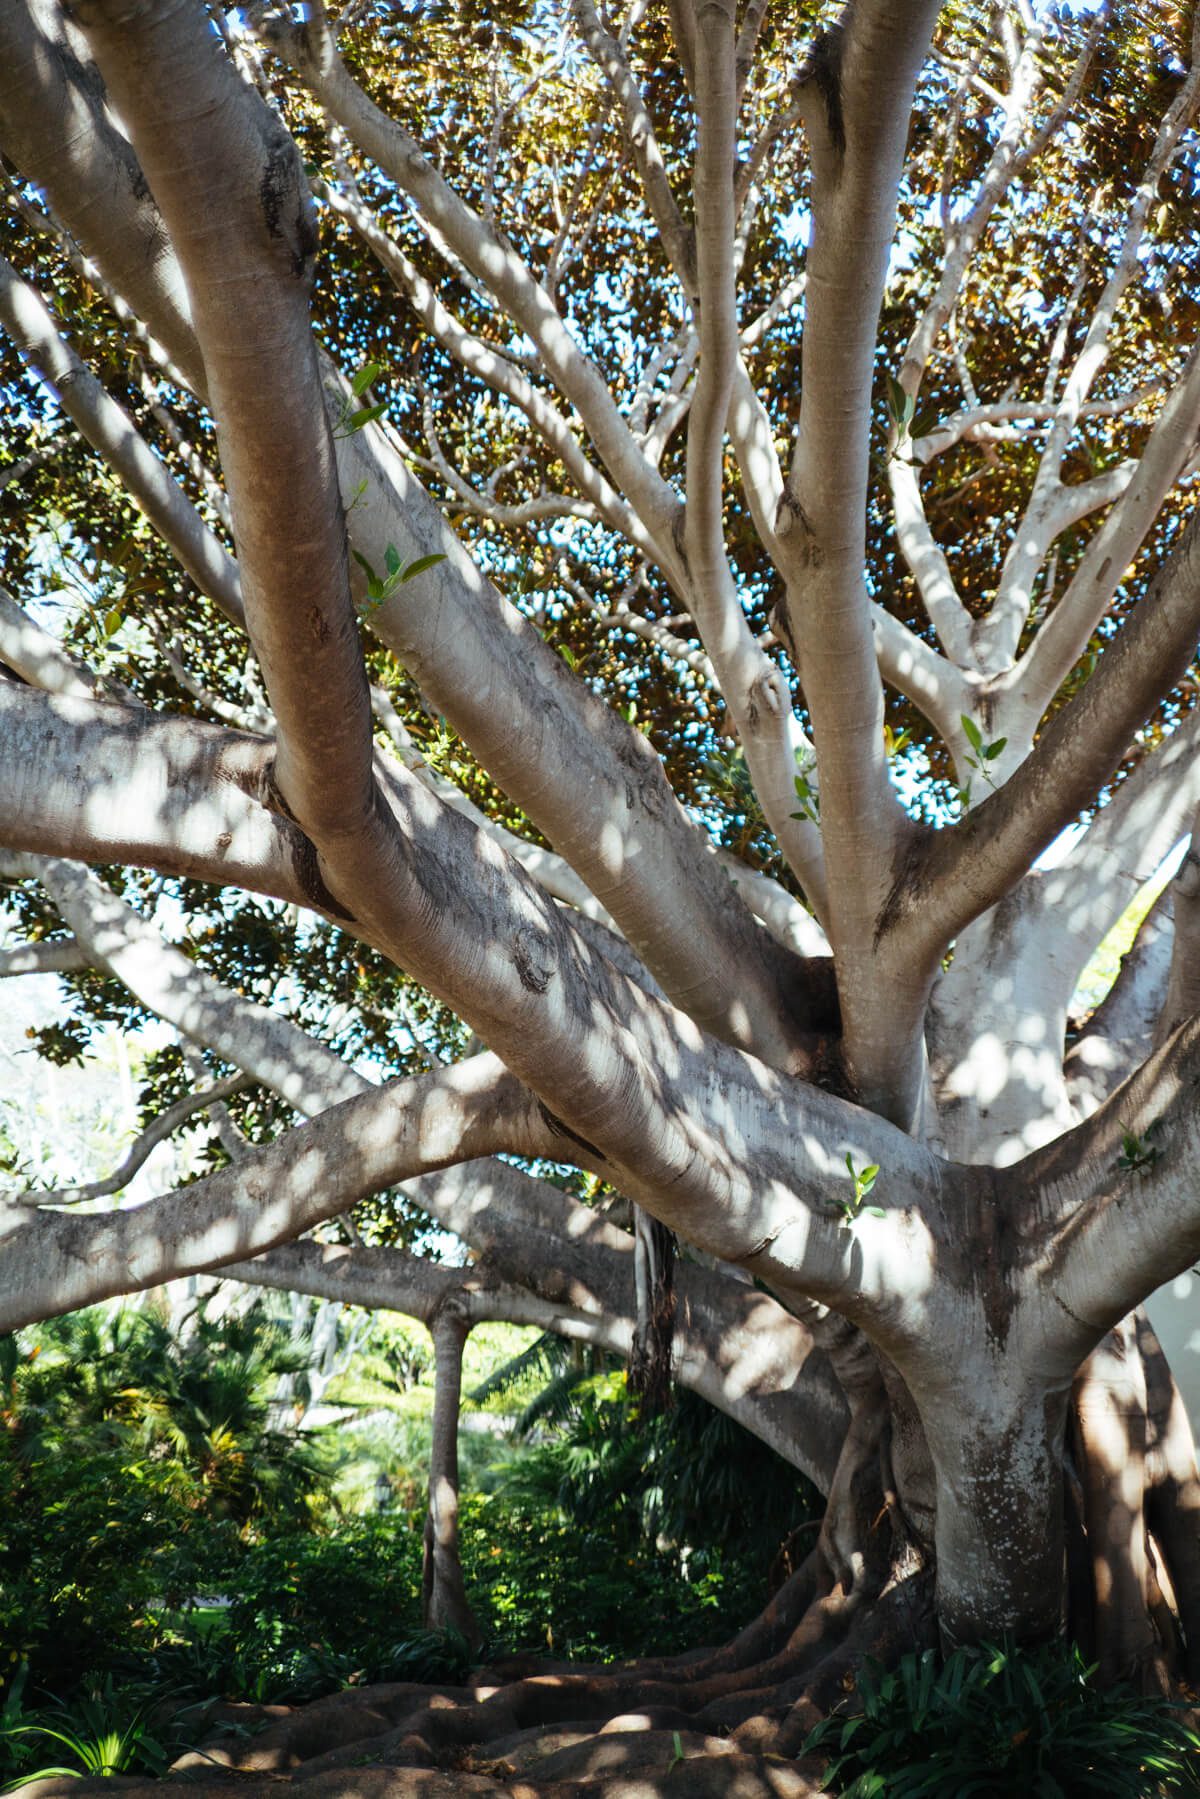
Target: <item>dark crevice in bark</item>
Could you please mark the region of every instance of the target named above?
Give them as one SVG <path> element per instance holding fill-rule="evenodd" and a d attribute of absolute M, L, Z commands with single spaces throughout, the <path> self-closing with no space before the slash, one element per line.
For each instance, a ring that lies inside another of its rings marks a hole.
<path fill-rule="evenodd" d="M 628 1389 L 641 1399 L 643 1412 L 654 1416 L 668 1409 L 671 1401 L 672 1362 L 677 1306 L 675 1286 L 675 1235 L 670 1230 L 639 1207 L 635 1209 L 635 1275 L 637 1320 L 627 1374 Z"/>

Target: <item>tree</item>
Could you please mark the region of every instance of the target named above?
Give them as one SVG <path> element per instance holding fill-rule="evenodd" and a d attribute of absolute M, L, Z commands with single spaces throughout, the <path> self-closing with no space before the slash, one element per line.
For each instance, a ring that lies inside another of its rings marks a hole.
<path fill-rule="evenodd" d="M 778 1444 L 830 1497 L 819 1548 L 760 1622 L 703 1664 L 508 1688 L 453 1727 L 478 1739 L 548 1715 L 603 1716 L 644 1695 L 788 1751 L 859 1652 L 938 1627 L 947 1643 L 1075 1629 L 1096 1639 L 1107 1672 L 1198 1664 L 1200 1502 L 1190 1432 L 1139 1303 L 1200 1253 L 1196 849 L 1091 1019 L 1070 1016 L 1077 980 L 1098 942 L 1189 829 L 1200 797 L 1193 659 L 1200 626 L 1200 528 L 1190 502 L 1200 416 L 1193 245 L 1179 224 L 1193 195 L 1200 45 L 1179 11 L 853 1 L 843 10 L 677 0 L 616 15 L 573 0 L 566 21 L 535 5 L 221 9 L 33 0 L 4 9 L 0 140 L 10 167 L 14 260 L 0 280 L 15 415 L 8 575 L 0 632 L 0 834 L 30 932 L 18 966 L 81 965 L 84 1006 L 118 1008 L 113 983 L 257 1087 L 232 1097 L 176 1059 L 159 1088 L 183 1112 L 223 1105 L 224 1167 L 146 1206 L 95 1214 L 34 1193 L 8 1203 L 0 1321 L 9 1326 L 202 1268 L 435 1314 L 516 1317 L 645 1358 L 665 1333 L 664 1227 L 690 1249 L 675 1267 L 676 1373 Z M 402 1182 L 387 1241 L 299 1239 Z M 413 1205 L 473 1246 L 469 1275 L 421 1261 Z M 184 948 L 165 941 L 150 881 L 162 875 L 190 919 Z M 65 568 L 81 597 L 56 615 L 44 602 Z M 627 1198 L 638 1228 L 588 1201 Z M 1040 859 L 1074 825 L 1065 860 Z"/>

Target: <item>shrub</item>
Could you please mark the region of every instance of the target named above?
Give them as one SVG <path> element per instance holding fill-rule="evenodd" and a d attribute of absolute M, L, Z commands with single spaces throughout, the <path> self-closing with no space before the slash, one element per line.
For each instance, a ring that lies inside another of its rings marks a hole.
<path fill-rule="evenodd" d="M 996 1646 L 957 1650 L 941 1664 L 933 1651 L 905 1656 L 890 1673 L 870 1665 L 859 1675 L 856 1710 L 832 1714 L 810 1734 L 802 1753 L 836 1751 L 824 1777 L 833 1792 L 847 1799 L 1009 1799 L 1016 1793 L 1035 1799 L 1133 1799 L 1175 1789 L 1200 1790 L 1195 1778 L 1200 1744 L 1169 1703 L 1120 1689 L 1095 1687 L 1077 1648 L 1051 1644 L 1032 1651 Z"/>

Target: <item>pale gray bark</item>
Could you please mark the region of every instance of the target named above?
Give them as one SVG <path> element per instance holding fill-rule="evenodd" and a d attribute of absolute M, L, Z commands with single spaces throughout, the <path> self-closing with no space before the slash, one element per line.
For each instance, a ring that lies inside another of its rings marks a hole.
<path fill-rule="evenodd" d="M 430 1323 L 435 1355 L 435 1395 L 432 1426 L 428 1506 L 424 1537 L 423 1620 L 428 1628 L 458 1630 L 473 1649 L 477 1648 L 481 1635 L 467 1598 L 458 1547 L 459 1474 L 457 1437 L 461 1396 L 462 1359 L 469 1326 L 451 1298 L 436 1309 Z"/>

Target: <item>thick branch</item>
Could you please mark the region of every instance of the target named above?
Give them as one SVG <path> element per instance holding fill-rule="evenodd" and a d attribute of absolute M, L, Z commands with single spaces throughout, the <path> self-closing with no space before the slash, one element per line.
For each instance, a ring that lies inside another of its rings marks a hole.
<path fill-rule="evenodd" d="M 372 860 L 374 802 L 369 701 L 349 583 L 344 521 L 309 316 L 309 284 L 317 237 L 296 146 L 279 122 L 234 71 L 199 8 L 172 12 L 93 0 L 78 10 L 185 269 L 234 522 L 248 627 L 263 669 L 279 730 L 273 776 L 286 809 L 322 841 L 356 838 L 364 865 Z M 300 569 L 306 592 L 296 593 Z"/>
<path fill-rule="evenodd" d="M 1193 655 L 1200 621 L 1200 517 L 1194 517 L 1181 533 L 1169 557 L 1081 692 L 1054 717 L 1034 750 L 1006 784 L 956 826 L 930 837 L 906 867 L 888 930 L 904 937 L 916 952 L 940 951 L 966 924 L 1003 896 L 1054 838 L 1110 779 L 1130 738 L 1184 673 Z"/>
<path fill-rule="evenodd" d="M 1044 1329 L 1048 1362 L 1073 1370 L 1095 1342 L 1162 1283 L 1194 1264 L 1200 1255 L 1200 1019 L 1192 1017 L 1080 1127 L 1018 1166 L 1026 1189 L 1040 1190 L 1048 1217 L 1060 1221 L 1030 1275 L 1045 1286 Z"/>
<path fill-rule="evenodd" d="M 848 1052 L 867 1100 L 910 1122 L 918 1101 L 911 1081 L 895 1087 L 898 1064 L 920 1076 L 913 1040 L 923 1003 L 922 970 L 895 1015 L 879 1005 L 872 947 L 895 853 L 908 833 L 907 821 L 889 779 L 883 736 L 883 700 L 864 576 L 868 451 L 878 315 L 895 225 L 897 193 L 915 84 L 938 9 L 927 0 L 899 11 L 876 0 L 863 0 L 818 40 L 800 75 L 813 168 L 813 224 L 808 256 L 800 424 L 776 531 L 787 583 L 788 630 L 813 722 L 821 779 L 823 836 L 829 891 L 827 924 L 837 955 Z"/>
<path fill-rule="evenodd" d="M 251 1150 L 234 1166 L 175 1193 L 135 1208 L 99 1214 L 40 1213 L 33 1217 L 22 1207 L 0 1211 L 0 1329 L 9 1330 L 116 1295 L 145 1289 L 184 1273 L 206 1271 L 273 1247 L 350 1208 L 358 1199 L 407 1177 L 461 1158 L 503 1150 L 546 1154 L 550 1135 L 532 1104 L 494 1057 L 483 1055 L 410 1081 L 400 1081 L 334 1108 L 268 1146 Z"/>
<path fill-rule="evenodd" d="M 57 0 L 32 0 L 0 9 L 0 145 L 21 171 L 44 190 L 54 211 L 84 243 L 103 220 L 104 253 L 101 265 L 112 284 L 139 317 L 147 322 L 197 392 L 204 392 L 204 369 L 190 323 L 190 307 L 182 275 L 133 151 L 104 107 L 102 88 L 80 33 L 69 24 Z"/>

